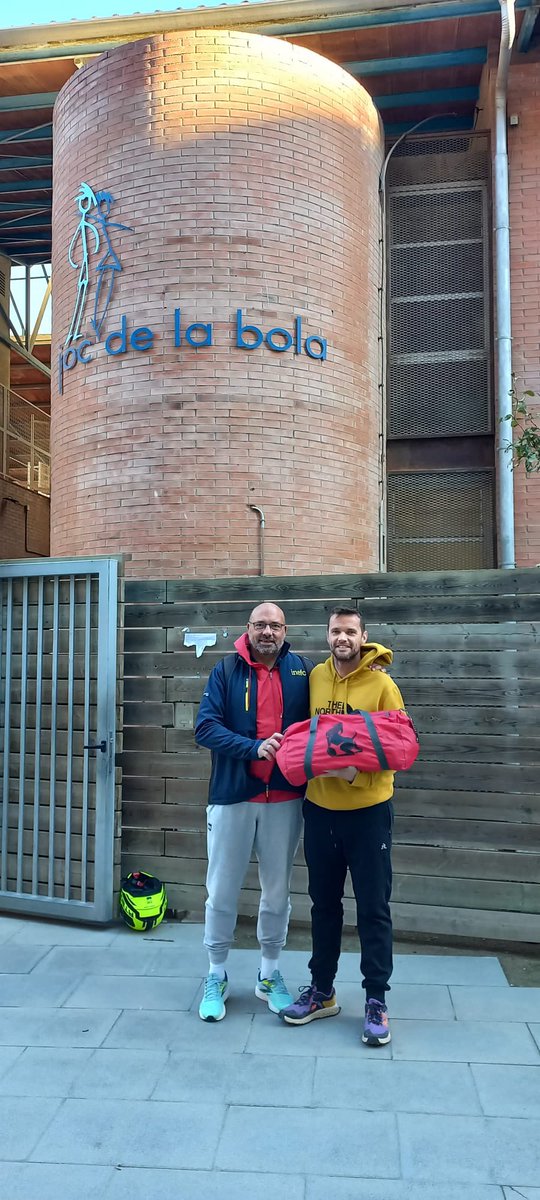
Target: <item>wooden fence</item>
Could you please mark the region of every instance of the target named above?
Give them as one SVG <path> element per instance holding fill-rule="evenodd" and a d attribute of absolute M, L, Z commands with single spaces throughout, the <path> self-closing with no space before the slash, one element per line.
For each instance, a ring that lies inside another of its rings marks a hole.
<path fill-rule="evenodd" d="M 421 751 L 417 765 L 397 780 L 393 908 L 396 929 L 402 932 L 482 938 L 514 942 L 540 942 L 540 569 L 523 570 L 315 577 L 126 582 L 123 784 L 123 845 L 125 869 L 149 868 L 166 882 L 172 907 L 201 918 L 205 895 L 205 808 L 210 755 L 195 746 L 193 732 L 195 714 L 209 670 L 243 631 L 251 606 L 264 599 L 274 599 L 285 608 L 292 648 L 321 662 L 327 655 L 325 632 L 327 614 L 335 603 L 358 603 L 366 621 L 370 638 L 391 646 L 395 655 L 391 673 L 401 688 L 420 735 Z M 307 920 L 309 913 L 305 864 L 300 850 L 293 874 L 293 920 Z M 251 865 L 241 900 L 240 913 L 254 915 L 258 901 L 256 864 Z M 191 633 L 216 634 L 215 645 L 198 656 L 184 645 Z M 348 892 L 345 921 L 354 924 L 354 909 Z"/>

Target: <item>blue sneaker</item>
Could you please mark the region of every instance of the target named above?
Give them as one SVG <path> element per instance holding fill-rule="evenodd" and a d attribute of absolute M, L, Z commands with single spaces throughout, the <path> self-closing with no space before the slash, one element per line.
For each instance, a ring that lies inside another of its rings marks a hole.
<path fill-rule="evenodd" d="M 229 988 L 227 974 L 222 981 L 216 974 L 210 974 L 205 978 L 203 996 L 199 1008 L 199 1015 L 202 1020 L 209 1022 L 216 1022 L 221 1020 L 226 1016 L 225 1002 L 229 994 Z"/>
<path fill-rule="evenodd" d="M 337 1002 L 336 994 L 334 989 L 328 994 L 321 992 L 312 984 L 301 989 L 297 1000 L 292 1004 L 280 1012 L 280 1018 L 286 1022 L 295 1025 L 307 1024 L 316 1019 L 338 1015 L 341 1010 Z"/>
<path fill-rule="evenodd" d="M 287 989 L 282 976 L 278 970 L 276 969 L 270 978 L 261 979 L 260 971 L 255 991 L 255 996 L 267 1002 L 270 1011 L 276 1014 L 280 1014 L 283 1009 L 289 1006 L 293 1003 L 293 998 Z"/>
<path fill-rule="evenodd" d="M 388 1015 L 386 1005 L 375 999 L 368 999 L 365 1006 L 365 1015 L 362 1042 L 369 1046 L 381 1046 L 389 1043 L 391 1039 L 391 1035 L 388 1022 Z"/>

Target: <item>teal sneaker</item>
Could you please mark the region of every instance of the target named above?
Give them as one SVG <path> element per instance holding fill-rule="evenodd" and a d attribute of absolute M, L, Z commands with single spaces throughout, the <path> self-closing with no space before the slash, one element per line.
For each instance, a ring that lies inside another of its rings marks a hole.
<path fill-rule="evenodd" d="M 229 994 L 229 988 L 227 974 L 222 981 L 216 974 L 210 974 L 205 978 L 203 996 L 199 1008 L 199 1017 L 206 1022 L 216 1022 L 222 1020 L 226 1014 L 225 1002 Z"/>
<path fill-rule="evenodd" d="M 270 978 L 262 979 L 259 972 L 257 984 L 255 990 L 255 996 L 267 1002 L 269 1008 L 273 1013 L 278 1014 L 293 1003 L 293 999 L 287 989 L 282 976 L 278 970 L 275 970 Z"/>

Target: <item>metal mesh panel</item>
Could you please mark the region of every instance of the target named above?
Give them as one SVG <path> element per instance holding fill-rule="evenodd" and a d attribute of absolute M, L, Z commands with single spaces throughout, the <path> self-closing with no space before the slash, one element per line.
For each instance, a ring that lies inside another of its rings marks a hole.
<path fill-rule="evenodd" d="M 480 134 L 454 135 L 424 135 L 409 136 L 397 147 L 391 159 L 388 173 L 393 186 L 417 184 L 419 180 L 425 183 L 435 183 L 449 180 L 462 181 L 486 179 L 489 173 L 489 142 L 485 135 Z"/>
<path fill-rule="evenodd" d="M 488 365 L 484 357 L 463 362 L 451 359 L 417 362 L 413 372 L 408 364 L 394 363 L 389 372 L 389 387 L 391 394 L 400 396 L 400 404 L 393 409 L 393 432 L 395 437 L 412 438 L 431 433 L 436 419 L 436 436 L 441 437 L 483 433 L 489 426 Z M 441 402 L 441 397 L 461 396 L 461 406 L 453 408 L 450 402 Z"/>
<path fill-rule="evenodd" d="M 490 568 L 494 566 L 494 522 L 493 477 L 490 472 L 423 472 L 390 475 L 388 479 L 388 569 L 392 571 L 455 570 Z"/>
<path fill-rule="evenodd" d="M 411 138 L 399 146 L 389 165 L 387 202 L 388 230 L 388 438 L 415 438 L 484 434 L 492 431 L 490 376 L 487 176 L 489 165 L 487 138 L 486 137 Z"/>
<path fill-rule="evenodd" d="M 392 247 L 397 246 L 417 245 L 436 246 L 439 241 L 444 245 L 454 242 L 459 244 L 471 239 L 481 239 L 483 218 L 482 207 L 482 193 L 478 186 L 470 185 L 459 188 L 454 184 L 427 189 L 422 177 L 415 186 L 405 190 L 390 190 L 388 209 Z"/>

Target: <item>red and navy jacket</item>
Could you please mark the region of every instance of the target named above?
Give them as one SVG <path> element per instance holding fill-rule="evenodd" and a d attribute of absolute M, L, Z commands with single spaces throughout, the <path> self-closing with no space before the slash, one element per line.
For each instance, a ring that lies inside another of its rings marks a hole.
<path fill-rule="evenodd" d="M 195 739 L 198 744 L 211 750 L 212 763 L 208 804 L 228 804 L 257 799 L 291 799 L 302 796 L 305 789 L 290 785 L 274 762 L 263 785 L 259 772 L 252 774 L 252 766 L 264 762 L 258 758 L 258 749 L 264 739 L 257 736 L 257 664 L 237 651 L 232 667 L 222 659 L 211 672 L 199 709 L 195 730 Z M 309 716 L 309 675 L 313 665 L 311 661 L 291 652 L 289 644 L 284 642 L 273 668 L 279 672 L 283 701 L 282 733 L 290 725 Z"/>

